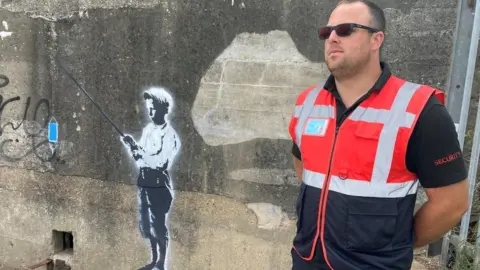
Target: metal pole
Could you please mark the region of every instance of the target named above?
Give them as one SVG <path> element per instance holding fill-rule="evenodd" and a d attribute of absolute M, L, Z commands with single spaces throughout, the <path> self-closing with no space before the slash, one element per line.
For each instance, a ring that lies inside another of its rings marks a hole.
<path fill-rule="evenodd" d="M 474 18 L 473 10 L 471 5 L 470 0 L 458 0 L 457 9 L 457 15 L 456 26 L 453 39 L 453 45 L 449 73 L 446 86 L 447 102 L 446 106 L 454 121 L 458 125 L 460 118 L 462 105 L 462 100 L 464 100 L 464 92 L 467 69 L 466 63 L 469 57 L 469 51 L 471 44 L 471 36 L 473 28 Z M 461 144 L 463 147 L 463 136 L 461 137 L 462 142 Z"/>
<path fill-rule="evenodd" d="M 459 0 L 458 2 L 456 27 L 455 32 L 453 49 L 449 74 L 446 91 L 447 95 L 447 108 L 457 126 L 458 137 L 461 147 L 463 148 L 471 94 L 471 88 L 475 65 L 475 58 L 476 50 L 472 53 L 473 46 L 478 47 L 478 36 L 475 40 L 473 37 L 475 32 L 479 32 L 474 27 L 475 21 L 479 16 L 474 16 L 471 11 L 469 0 Z M 446 266 L 449 258 L 449 247 L 451 231 L 449 231 L 443 238 L 441 260 L 443 266 Z M 468 61 L 468 65 L 464 64 Z M 464 224 L 464 219 L 461 224 Z"/>
<path fill-rule="evenodd" d="M 468 211 L 464 217 L 468 214 L 469 219 L 471 211 L 472 206 L 473 196 L 475 189 L 475 183 L 477 171 L 477 166 L 479 161 L 480 147 L 480 109 L 477 109 L 477 116 L 475 126 L 475 130 L 471 157 L 469 169 L 469 174 L 470 186 L 469 197 L 470 205 Z M 480 227 L 479 225 L 476 233 L 477 237 L 475 242 L 476 242 L 475 256 L 474 260 L 475 270 L 480 270 Z M 480 12 L 480 4 L 476 8 L 477 12 Z M 465 231 L 466 229 L 468 233 L 468 227 L 467 218 Z M 480 99 L 479 101 L 478 108 L 480 108 Z M 463 220 L 462 218 L 462 226 L 464 226 Z M 477 21 L 480 21 L 478 18 Z M 477 42 L 478 44 L 478 37 Z M 480 16 L 477 17 L 480 18 Z"/>
<path fill-rule="evenodd" d="M 466 129 L 472 86 L 475 73 L 476 62 L 480 33 L 480 4 L 477 3 L 475 10 L 476 15 L 474 19 L 468 62 L 467 63 L 467 71 L 465 83 L 465 90 L 462 109 L 461 113 L 459 130 L 463 131 L 462 135 L 464 135 Z M 480 110 L 477 109 L 477 114 L 474 137 L 472 148 L 471 157 L 469 164 L 468 178 L 469 180 L 469 208 L 462 218 L 460 233 L 459 237 L 460 243 L 464 243 L 467 239 L 470 218 L 475 187 L 479 153 L 480 153 L 479 137 L 480 133 Z M 463 140 L 462 142 L 462 148 L 463 146 Z"/>

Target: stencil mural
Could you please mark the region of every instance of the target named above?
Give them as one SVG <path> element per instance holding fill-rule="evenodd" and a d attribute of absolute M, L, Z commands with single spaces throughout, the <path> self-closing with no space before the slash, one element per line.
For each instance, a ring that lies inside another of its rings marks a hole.
<path fill-rule="evenodd" d="M 171 178 L 170 179 L 169 170 L 180 148 L 180 142 L 177 134 L 169 123 L 168 116 L 171 112 L 173 107 L 173 100 L 170 94 L 164 88 L 152 88 L 144 92 L 143 97 L 145 101 L 146 110 L 152 122 L 146 125 L 143 129 L 141 139 L 137 142 L 131 135 L 125 135 L 122 139 L 129 150 L 139 169 L 137 184 L 138 197 L 139 227 L 142 236 L 149 241 L 151 248 L 151 262 L 140 269 L 145 270 L 149 269 L 160 270 L 166 269 L 166 256 L 168 249 L 169 236 L 167 223 L 169 212 L 174 196 Z"/>

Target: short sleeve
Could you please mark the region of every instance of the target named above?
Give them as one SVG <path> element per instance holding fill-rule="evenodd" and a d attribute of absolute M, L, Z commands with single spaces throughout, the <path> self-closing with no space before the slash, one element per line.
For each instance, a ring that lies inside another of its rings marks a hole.
<path fill-rule="evenodd" d="M 298 146 L 295 142 L 293 142 L 292 149 L 292 153 L 297 159 L 302 160 L 301 153 L 301 152 Z"/>
<path fill-rule="evenodd" d="M 450 115 L 444 105 L 439 102 L 433 95 L 428 101 L 424 109 L 420 115 L 409 142 L 407 150 L 406 162 L 409 170 L 417 175 L 421 185 L 425 188 L 432 188 L 445 186 L 459 182 L 467 178 L 467 172 L 463 155 L 454 123 Z"/>

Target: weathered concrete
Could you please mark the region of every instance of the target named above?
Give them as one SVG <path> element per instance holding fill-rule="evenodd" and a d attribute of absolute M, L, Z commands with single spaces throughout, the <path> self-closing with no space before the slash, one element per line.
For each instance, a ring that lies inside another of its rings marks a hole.
<path fill-rule="evenodd" d="M 52 230 L 73 231 L 75 240 L 73 269 L 132 269 L 147 262 L 149 253 L 147 247 L 137 233 L 136 210 L 135 204 L 136 196 L 133 186 L 79 177 L 62 177 L 54 174 L 8 168 L 0 168 L 1 188 L 0 216 L 2 216 L 2 234 L 0 238 L 0 252 L 10 266 L 24 266 L 44 259 L 53 253 L 51 242 Z M 171 216 L 171 238 L 173 242 L 171 252 L 171 269 L 198 269 L 199 266 L 205 269 L 246 269 L 274 269 L 279 265 L 288 265 L 290 242 L 295 226 L 293 221 L 284 218 L 282 226 L 262 228 L 254 212 L 242 203 L 221 196 L 186 192 L 178 192 Z M 277 212 L 263 215 L 282 215 L 280 208 Z"/>
<path fill-rule="evenodd" d="M 323 44 L 317 40 L 316 27 L 325 23 L 334 1 L 296 0 L 245 1 L 233 0 L 186 1 L 82 0 L 17 1 L 0 0 L 0 7 L 0 74 L 8 77 L 9 84 L 0 89 L 4 104 L 9 98 L 16 98 L 1 109 L 0 188 L 0 263 L 14 267 L 32 263 L 53 255 L 52 230 L 72 231 L 74 236 L 73 269 L 133 269 L 147 263 L 150 249 L 138 232 L 136 183 L 138 170 L 115 131 L 89 100 L 61 70 L 54 60 L 56 55 L 120 128 L 138 140 L 148 122 L 142 95 L 151 86 L 164 87 L 172 96 L 174 103 L 170 121 L 182 144 L 170 171 L 176 193 L 169 221 L 171 245 L 168 262 L 172 269 L 289 269 L 291 241 L 295 230 L 295 203 L 298 185 L 292 167 L 287 125 L 296 95 L 306 87 L 324 80 L 328 74 L 323 61 Z M 405 78 L 443 88 L 447 76 L 456 3 L 451 1 L 385 1 L 379 1 L 388 18 L 388 32 L 384 55 L 394 72 Z M 60 125 L 59 144 L 54 152 L 46 141 L 46 125 L 53 115 Z"/>

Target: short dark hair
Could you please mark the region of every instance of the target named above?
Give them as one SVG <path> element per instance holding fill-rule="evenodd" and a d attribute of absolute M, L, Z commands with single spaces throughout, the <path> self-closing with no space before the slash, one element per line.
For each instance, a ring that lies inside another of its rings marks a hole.
<path fill-rule="evenodd" d="M 376 4 L 371 1 L 365 0 L 340 0 L 337 5 L 338 6 L 342 4 L 348 4 L 355 3 L 359 2 L 364 4 L 368 7 L 372 22 L 372 27 L 373 27 L 382 32 L 385 32 L 386 28 L 386 21 L 384 13 L 382 9 Z"/>

